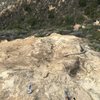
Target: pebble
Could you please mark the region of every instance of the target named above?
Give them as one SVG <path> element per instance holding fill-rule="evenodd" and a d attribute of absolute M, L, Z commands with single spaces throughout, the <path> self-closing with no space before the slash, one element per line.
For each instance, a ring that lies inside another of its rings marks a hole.
<path fill-rule="evenodd" d="M 30 94 L 33 92 L 32 86 L 31 82 L 28 86 L 27 93 Z"/>

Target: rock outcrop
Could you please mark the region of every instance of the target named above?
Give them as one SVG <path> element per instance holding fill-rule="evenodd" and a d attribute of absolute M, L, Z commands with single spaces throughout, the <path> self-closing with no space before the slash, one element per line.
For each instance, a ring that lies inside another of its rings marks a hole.
<path fill-rule="evenodd" d="M 74 36 L 54 34 L 56 33 L 54 33 L 47 37 L 40 37 L 42 38 L 32 36 L 24 39 L 19 39 L 11 41 L 2 41 L 0 44 L 0 100 L 100 100 L 100 65 L 100 53 L 92 50 L 88 46 L 83 39 Z"/>

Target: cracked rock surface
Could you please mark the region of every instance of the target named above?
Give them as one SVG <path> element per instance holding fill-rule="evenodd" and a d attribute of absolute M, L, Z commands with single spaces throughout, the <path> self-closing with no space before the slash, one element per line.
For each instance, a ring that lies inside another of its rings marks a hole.
<path fill-rule="evenodd" d="M 65 35 L 60 35 L 54 33 L 47 37 L 40 37 L 42 38 L 32 36 L 24 39 L 18 39 L 11 41 L 4 41 L 0 42 L 0 100 L 100 100 L 100 53 L 95 51 L 91 50 L 88 46 L 81 38 L 73 36 Z M 87 51 L 83 53 L 82 54 L 81 46 Z"/>

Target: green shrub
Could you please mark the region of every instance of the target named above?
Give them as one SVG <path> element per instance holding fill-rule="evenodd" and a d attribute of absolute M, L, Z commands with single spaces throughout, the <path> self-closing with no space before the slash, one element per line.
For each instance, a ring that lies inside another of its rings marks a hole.
<path fill-rule="evenodd" d="M 75 23 L 79 23 L 79 24 L 83 23 L 85 19 L 84 18 L 81 14 L 79 17 L 78 15 L 75 21 Z"/>
<path fill-rule="evenodd" d="M 32 16 L 31 17 L 29 16 L 30 17 L 26 20 L 26 24 L 27 22 L 32 28 L 37 24 L 38 20 Z"/>
<path fill-rule="evenodd" d="M 82 7 L 86 7 L 87 3 L 87 0 L 79 0 L 79 6 Z"/>
<path fill-rule="evenodd" d="M 95 18 L 95 12 L 96 8 L 92 7 L 91 8 L 90 6 L 86 8 L 85 13 L 87 15 L 92 18 Z"/>
<path fill-rule="evenodd" d="M 72 16 L 66 16 L 65 18 L 65 22 L 67 25 L 71 25 L 74 24 L 74 17 Z"/>
<path fill-rule="evenodd" d="M 96 1 L 91 1 L 85 9 L 85 14 L 92 18 L 96 18 L 96 17 L 97 12 L 96 14 L 97 6 L 98 5 Z"/>
<path fill-rule="evenodd" d="M 52 11 L 48 11 L 48 18 L 52 19 L 53 18 L 55 17 L 53 9 Z"/>
<path fill-rule="evenodd" d="M 100 5 L 100 0 L 97 0 L 97 4 Z"/>
<path fill-rule="evenodd" d="M 32 11 L 32 9 L 30 5 L 24 5 L 24 10 L 28 12 L 29 13 L 33 12 Z"/>

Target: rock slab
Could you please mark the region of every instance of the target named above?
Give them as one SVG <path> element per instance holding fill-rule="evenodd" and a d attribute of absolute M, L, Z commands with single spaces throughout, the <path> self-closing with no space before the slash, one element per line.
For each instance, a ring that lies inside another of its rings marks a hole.
<path fill-rule="evenodd" d="M 11 41 L 2 41 L 0 44 L 0 100 L 70 100 L 100 100 L 100 65 L 100 53 L 92 50 L 89 47 L 82 39 L 74 36 L 64 35 L 60 35 L 54 33 L 47 37 L 40 37 L 42 38 L 32 36 L 24 39 L 19 39 Z M 82 52 L 82 48 L 87 51 L 83 53 Z"/>

